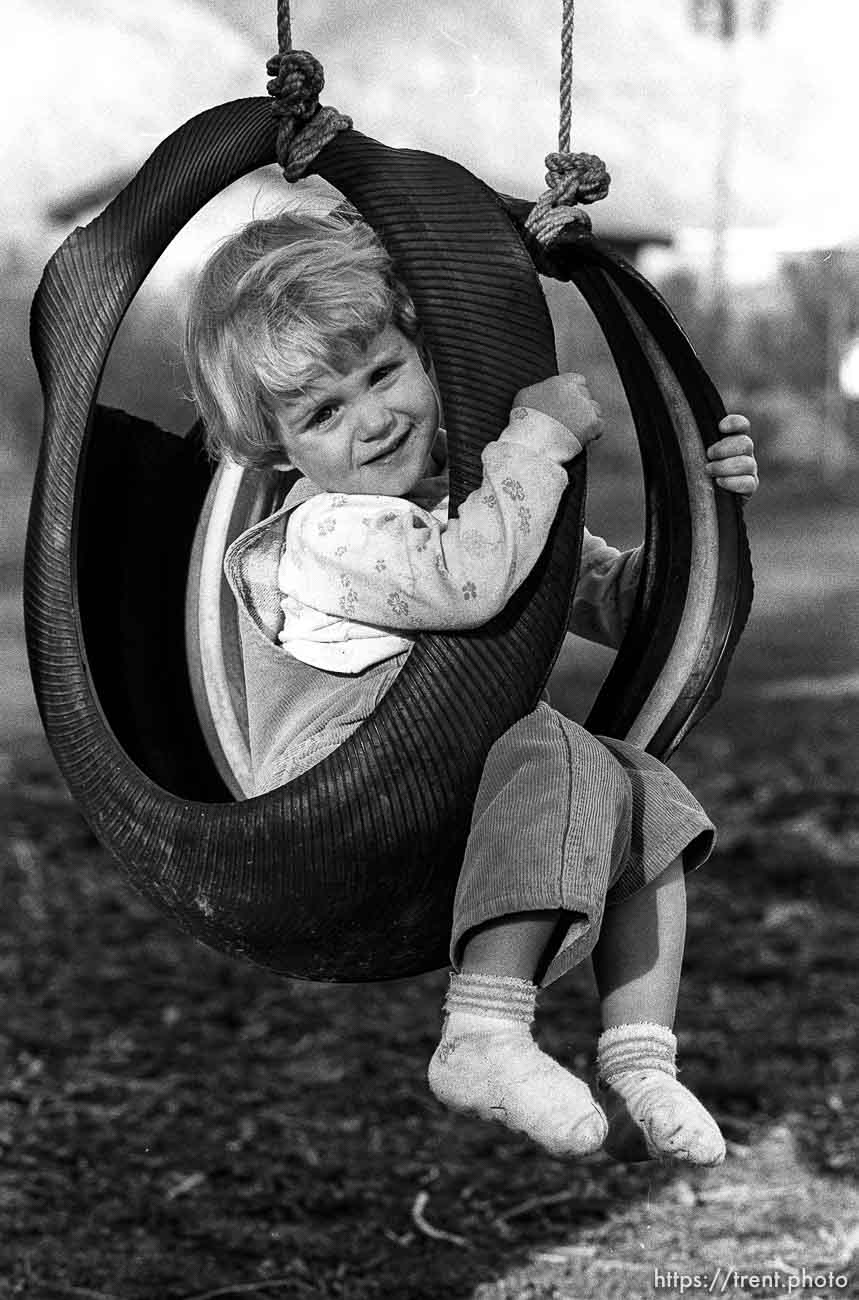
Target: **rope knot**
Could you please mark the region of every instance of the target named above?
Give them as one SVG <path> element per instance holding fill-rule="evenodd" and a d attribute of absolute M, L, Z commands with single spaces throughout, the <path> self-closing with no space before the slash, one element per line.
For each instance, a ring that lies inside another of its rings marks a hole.
<path fill-rule="evenodd" d="M 576 204 L 589 204 L 603 199 L 609 191 L 610 178 L 603 160 L 595 155 L 583 153 L 555 152 L 545 158 L 547 188 L 537 201 L 526 221 L 526 229 L 546 248 L 555 242 L 562 230 L 572 225 L 577 226 L 580 234 L 589 234 L 591 230 L 590 217 Z"/>
<path fill-rule="evenodd" d="M 352 128 L 352 120 L 331 107 L 319 106 L 319 95 L 325 85 L 322 65 L 310 52 L 299 50 L 289 50 L 270 57 L 266 66 L 270 79 L 266 86 L 272 99 L 272 113 L 277 122 L 277 157 L 287 181 L 294 181 L 305 175 L 321 150 L 341 131 Z"/>
<path fill-rule="evenodd" d="M 545 163 L 547 169 L 545 180 L 547 187 L 553 192 L 554 200 L 553 207 L 562 203 L 577 204 L 589 204 L 605 198 L 609 190 L 610 178 L 603 160 L 595 155 L 584 153 L 566 153 L 554 152 L 546 156 Z"/>
<path fill-rule="evenodd" d="M 294 50 L 274 56 L 267 61 L 267 71 L 271 79 L 267 84 L 267 89 L 274 102 L 272 108 L 274 116 L 280 119 L 286 118 L 300 122 L 307 122 L 319 108 L 319 95 L 324 86 L 324 73 L 321 63 L 308 51 Z"/>

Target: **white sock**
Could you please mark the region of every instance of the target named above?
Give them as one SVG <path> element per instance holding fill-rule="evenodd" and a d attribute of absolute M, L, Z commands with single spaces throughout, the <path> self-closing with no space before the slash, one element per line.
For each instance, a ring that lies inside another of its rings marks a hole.
<path fill-rule="evenodd" d="M 710 1166 L 721 1163 L 725 1155 L 724 1141 L 716 1123 L 698 1099 L 676 1079 L 676 1037 L 666 1026 L 645 1022 L 611 1027 L 601 1035 L 598 1044 L 599 1095 L 610 1124 L 604 1148 L 617 1159 L 632 1162 L 650 1159 L 672 1159 L 695 1165 Z"/>
<path fill-rule="evenodd" d="M 453 973 L 445 1006 L 447 1014 L 440 1043 L 429 1065 L 428 1080 L 434 1095 L 451 1109 L 501 1123 L 514 1131 L 522 1131 L 552 1155 L 566 1159 L 598 1150 L 606 1134 L 606 1120 L 587 1086 L 540 1049 L 531 1035 L 537 990 L 531 982 L 507 977 Z"/>

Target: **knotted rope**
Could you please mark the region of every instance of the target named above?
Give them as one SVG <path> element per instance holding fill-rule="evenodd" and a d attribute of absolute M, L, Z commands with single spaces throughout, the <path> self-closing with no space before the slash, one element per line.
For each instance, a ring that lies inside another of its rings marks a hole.
<path fill-rule="evenodd" d="M 547 188 L 535 204 L 525 223 L 527 229 L 543 247 L 550 247 L 564 229 L 574 225 L 582 235 L 591 232 L 590 218 L 580 205 L 593 203 L 605 197 L 609 190 L 610 178 L 603 160 L 592 154 L 570 152 L 571 122 L 571 101 L 573 62 L 574 0 L 564 0 L 561 36 L 560 110 L 558 152 L 549 153 L 544 161 L 547 169 L 545 180 Z"/>
<path fill-rule="evenodd" d="M 291 50 L 291 26 L 288 0 L 278 0 L 278 31 L 279 53 L 268 60 L 267 71 L 270 78 L 266 87 L 272 99 L 272 113 L 278 123 L 277 144 L 277 157 L 286 181 L 295 181 L 304 176 L 321 150 L 338 132 L 353 127 L 352 119 L 333 108 L 320 105 L 318 97 L 325 84 L 322 64 L 308 51 Z"/>

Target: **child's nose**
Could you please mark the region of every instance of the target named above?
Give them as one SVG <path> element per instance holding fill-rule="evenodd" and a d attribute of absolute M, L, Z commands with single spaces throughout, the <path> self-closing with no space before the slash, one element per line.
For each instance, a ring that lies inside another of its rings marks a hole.
<path fill-rule="evenodd" d="M 392 423 L 392 415 L 385 404 L 373 395 L 367 395 L 361 405 L 359 416 L 359 425 L 361 434 L 364 438 L 371 439 L 382 436 L 391 430 Z"/>

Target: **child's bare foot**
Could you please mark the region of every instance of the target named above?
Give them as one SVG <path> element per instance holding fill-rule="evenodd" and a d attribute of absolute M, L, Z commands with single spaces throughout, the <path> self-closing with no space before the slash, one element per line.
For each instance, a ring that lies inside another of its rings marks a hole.
<path fill-rule="evenodd" d="M 513 1131 L 522 1132 L 555 1157 L 562 1158 L 578 1157 L 594 1152 L 602 1145 L 607 1130 L 606 1119 L 587 1086 L 539 1048 L 527 1026 L 459 1028 L 453 1015 L 448 1020 L 443 1038 L 428 1067 L 429 1086 L 436 1097 L 452 1109 L 502 1123 Z"/>
<path fill-rule="evenodd" d="M 668 1028 L 658 1025 L 636 1024 L 616 1027 L 601 1035 L 599 1050 L 600 1097 L 610 1126 L 604 1149 L 616 1159 L 631 1162 L 653 1159 L 674 1160 L 700 1166 L 715 1166 L 725 1158 L 725 1143 L 716 1122 L 696 1097 L 675 1078 L 674 1058 L 677 1040 Z"/>

